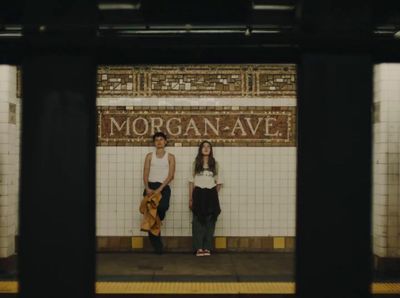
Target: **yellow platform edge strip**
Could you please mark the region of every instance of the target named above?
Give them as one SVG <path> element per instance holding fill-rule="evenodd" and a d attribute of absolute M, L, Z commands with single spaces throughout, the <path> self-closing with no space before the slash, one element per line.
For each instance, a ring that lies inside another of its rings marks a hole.
<path fill-rule="evenodd" d="M 96 282 L 96 293 L 99 294 L 295 294 L 295 283 L 291 282 Z M 400 283 L 372 283 L 372 294 L 400 294 Z M 18 293 L 18 281 L 0 281 L 0 293 Z"/>

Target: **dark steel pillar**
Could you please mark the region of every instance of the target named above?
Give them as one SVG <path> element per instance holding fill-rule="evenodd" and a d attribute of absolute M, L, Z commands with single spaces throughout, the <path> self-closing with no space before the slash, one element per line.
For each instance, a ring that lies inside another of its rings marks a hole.
<path fill-rule="evenodd" d="M 298 297 L 325 297 L 329 298 L 350 297 L 370 297 L 370 286 L 372 273 L 371 228 L 371 164 L 372 128 L 371 115 L 372 93 L 372 61 L 367 49 L 351 44 L 358 39 L 367 40 L 369 3 L 355 0 L 355 4 L 343 1 L 312 1 L 304 1 L 301 8 L 303 28 L 305 33 L 321 40 L 321 44 L 314 44 L 312 48 L 303 44 L 301 61 L 299 65 L 298 140 L 298 174 L 297 197 L 296 286 Z"/>
<path fill-rule="evenodd" d="M 25 57 L 22 66 L 22 104 L 22 135 L 21 162 L 19 262 L 20 297 L 94 297 L 95 267 L 95 135 L 96 65 L 93 53 L 83 47 L 82 40 L 89 39 L 95 34 L 92 28 L 96 5 L 87 1 L 50 1 L 38 0 L 27 4 L 25 15 L 25 34 L 30 48 L 29 56 Z"/>

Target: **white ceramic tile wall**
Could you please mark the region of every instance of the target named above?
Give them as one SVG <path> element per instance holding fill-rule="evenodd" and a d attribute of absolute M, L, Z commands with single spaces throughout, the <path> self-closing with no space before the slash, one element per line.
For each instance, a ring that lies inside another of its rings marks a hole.
<path fill-rule="evenodd" d="M 215 147 L 215 155 L 223 169 L 225 183 L 220 195 L 222 213 L 218 219 L 215 235 L 220 236 L 295 236 L 296 147 L 287 148 L 281 147 Z M 138 209 L 143 189 L 142 175 L 144 158 L 152 147 L 97 147 L 97 236 L 120 236 L 145 235 L 140 229 L 140 215 Z M 191 213 L 188 208 L 188 178 L 191 165 L 198 147 L 171 147 L 167 150 L 175 155 L 177 163 L 175 179 L 171 184 L 172 189 L 171 206 L 164 221 L 163 234 L 167 236 L 191 236 Z M 98 105 L 110 106 L 121 105 L 157 105 L 161 106 L 172 105 L 194 105 L 257 106 L 261 105 L 296 106 L 294 98 L 278 99 L 255 99 L 213 98 L 204 99 L 188 98 L 148 98 L 144 99 L 130 98 L 98 98 Z"/>
<path fill-rule="evenodd" d="M 15 236 L 17 232 L 18 196 L 19 166 L 19 126 L 20 120 L 19 113 L 20 109 L 19 100 L 16 96 L 16 67 L 5 65 L 0 65 L 0 257 L 7 257 L 13 254 L 15 250 Z M 17 124 L 13 124 L 9 123 L 9 106 L 11 102 L 16 105 Z"/>
<path fill-rule="evenodd" d="M 222 212 L 217 225 L 216 235 L 230 236 L 295 235 L 295 192 L 296 148 L 273 148 L 217 147 L 215 153 L 225 172 L 225 186 L 221 193 Z M 374 102 L 378 104 L 380 121 L 373 125 L 374 142 L 373 151 L 373 241 L 375 254 L 384 257 L 400 256 L 400 202 L 399 198 L 400 126 L 400 64 L 379 64 L 374 68 Z M 97 147 L 97 235 L 143 235 L 139 230 L 140 215 L 137 211 L 142 189 L 142 169 L 144 155 L 152 148 L 142 147 Z M 17 230 L 20 110 L 19 99 L 15 98 L 16 82 L 15 67 L 0 64 L 0 257 L 6 257 L 14 252 L 14 237 Z M 164 227 L 165 235 L 190 235 L 190 213 L 187 207 L 187 177 L 190 165 L 197 148 L 189 147 L 167 149 L 178 157 L 176 177 L 172 184 L 171 208 L 167 214 Z M 204 99 L 166 98 L 98 98 L 98 105 L 180 105 L 217 105 L 238 106 L 242 105 L 257 106 L 295 106 L 295 100 L 290 98 L 278 99 L 261 99 L 209 98 Z M 9 101 L 17 104 L 17 125 L 8 124 L 8 113 Z"/>
<path fill-rule="evenodd" d="M 373 125 L 373 134 L 374 138 L 373 153 L 373 245 L 374 253 L 381 257 L 400 257 L 400 199 L 399 194 L 400 180 L 399 176 L 400 172 L 400 90 L 400 64 L 379 64 L 374 67 L 374 103 L 377 108 L 377 113 L 380 120 Z"/>

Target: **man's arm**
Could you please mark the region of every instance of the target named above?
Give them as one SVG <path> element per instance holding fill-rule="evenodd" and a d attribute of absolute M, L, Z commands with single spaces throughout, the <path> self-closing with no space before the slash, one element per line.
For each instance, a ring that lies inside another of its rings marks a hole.
<path fill-rule="evenodd" d="M 157 192 L 161 192 L 164 188 L 166 186 L 173 180 L 175 172 L 175 158 L 173 154 L 169 154 L 168 152 L 169 170 L 169 172 L 167 177 L 163 182 L 160 187 L 155 191 Z"/>

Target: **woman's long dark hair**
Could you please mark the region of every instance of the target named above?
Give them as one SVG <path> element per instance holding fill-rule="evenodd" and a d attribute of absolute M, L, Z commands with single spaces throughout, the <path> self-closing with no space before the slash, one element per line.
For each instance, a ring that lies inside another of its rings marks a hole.
<path fill-rule="evenodd" d="M 215 176 L 216 174 L 216 162 L 213 156 L 213 151 L 211 143 L 208 141 L 204 141 L 202 142 L 201 142 L 198 149 L 198 153 L 195 160 L 195 173 L 199 173 L 204 170 L 203 165 L 203 158 L 202 149 L 204 144 L 206 143 L 210 145 L 210 152 L 208 161 L 208 165 L 209 169 L 208 170 L 212 171 Z"/>

